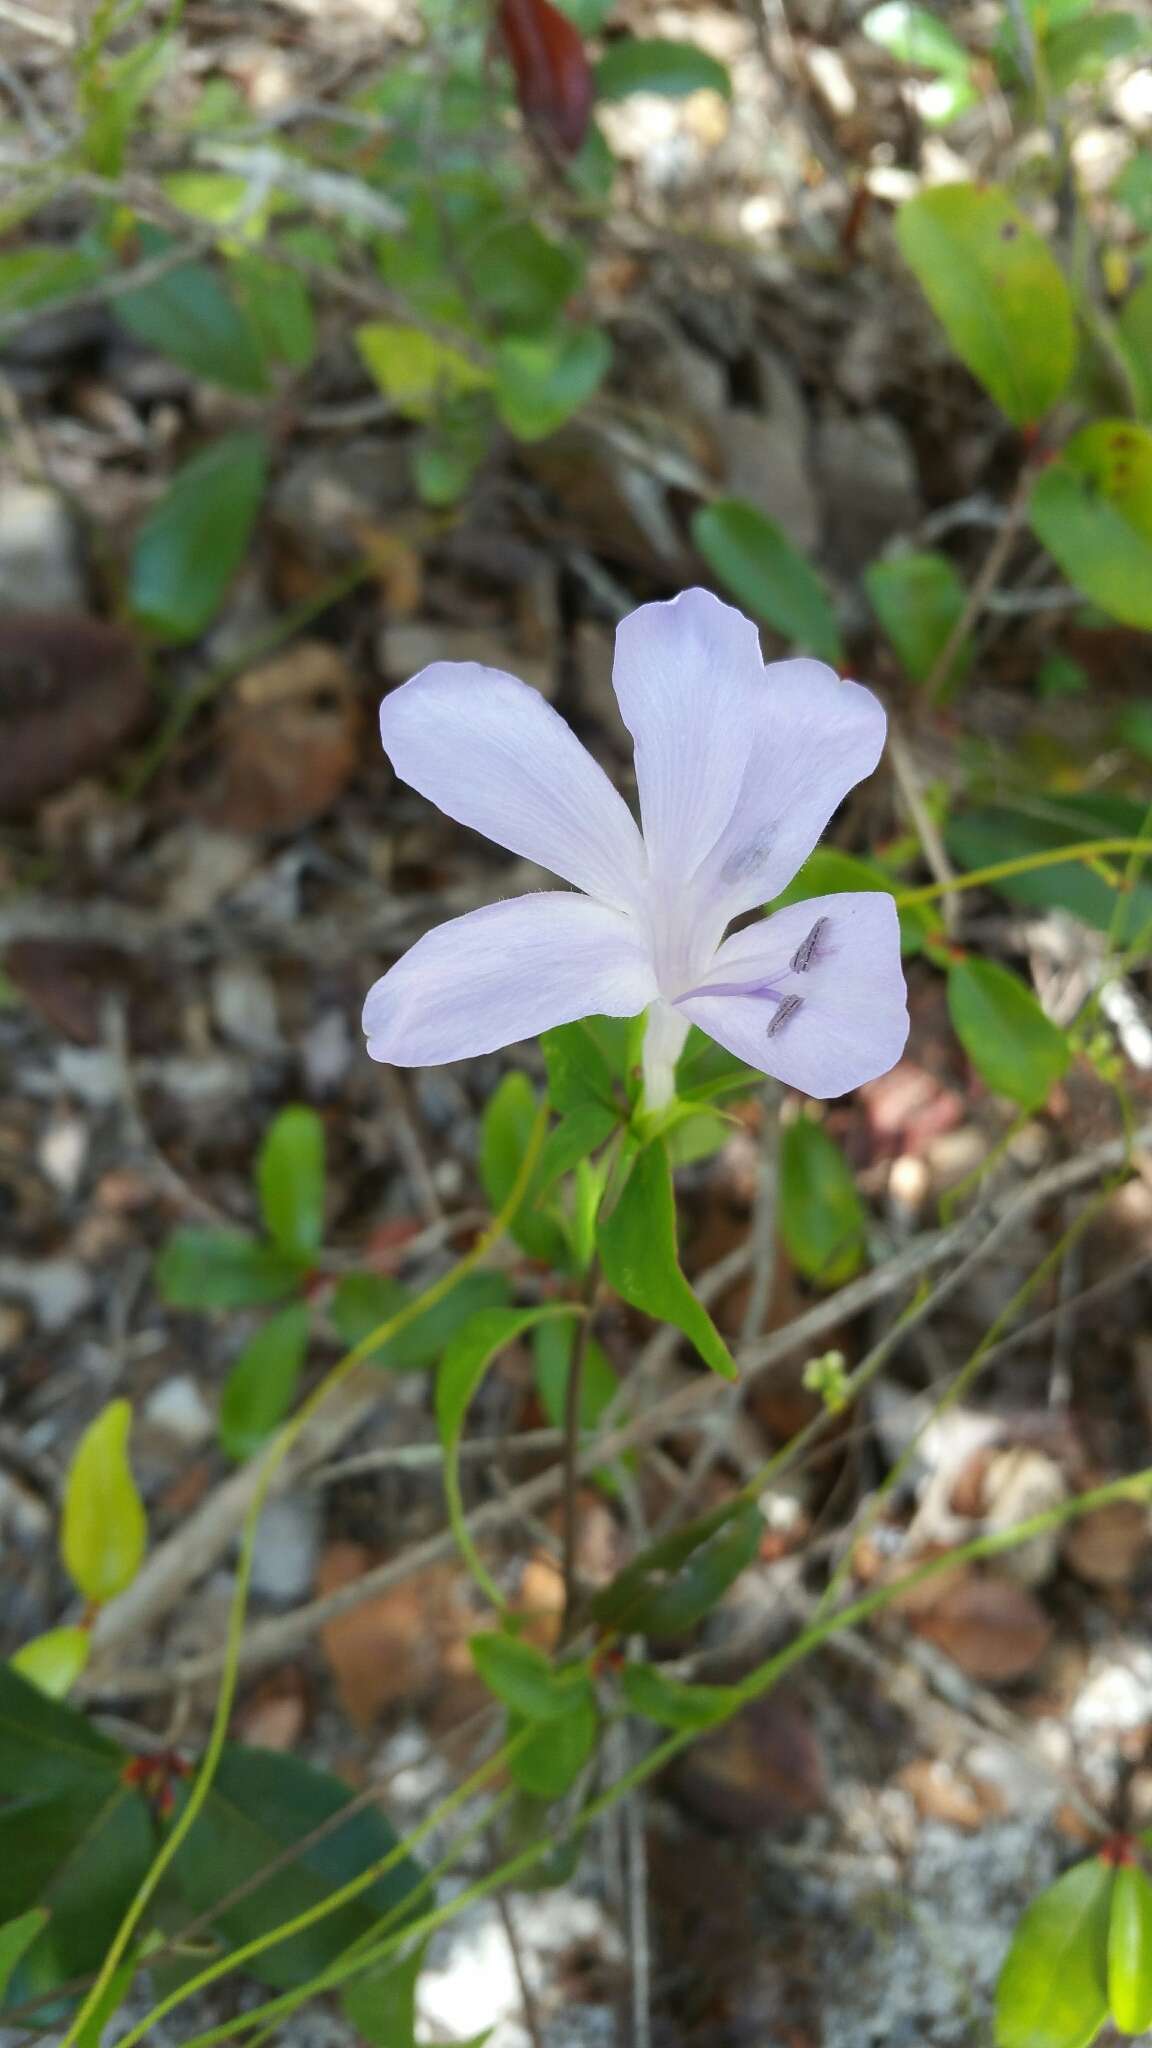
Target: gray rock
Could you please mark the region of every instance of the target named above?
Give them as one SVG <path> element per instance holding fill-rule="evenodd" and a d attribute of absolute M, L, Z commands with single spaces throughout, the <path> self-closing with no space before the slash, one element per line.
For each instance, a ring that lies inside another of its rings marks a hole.
<path fill-rule="evenodd" d="M 757 379 L 760 389 L 760 409 L 732 408 L 710 426 L 722 460 L 724 491 L 747 500 L 779 525 L 802 552 L 816 547 L 820 532 L 820 510 L 810 449 L 810 425 L 807 410 L 797 382 L 782 359 L 764 349 L 757 356 Z"/>
<path fill-rule="evenodd" d="M 0 611 L 79 611 L 85 607 L 86 596 L 81 539 L 77 524 L 64 499 L 48 486 L 5 479 L 0 490 Z"/>
<path fill-rule="evenodd" d="M 302 1600 L 312 1587 L 319 1543 L 319 1506 L 315 1495 L 294 1493 L 270 1500 L 259 1519 L 253 1552 L 251 1581 L 253 1593 L 275 1604 L 289 1605 Z"/>
<path fill-rule="evenodd" d="M 344 560 L 361 551 L 359 528 L 383 523 L 411 500 L 411 482 L 404 444 L 395 439 L 365 435 L 348 441 L 311 449 L 290 462 L 275 487 L 271 504 L 275 518 L 291 533 L 329 560 Z"/>
<path fill-rule="evenodd" d="M 189 1374 L 179 1374 L 165 1380 L 149 1395 L 144 1407 L 144 1417 L 153 1429 L 179 1447 L 191 1449 L 207 1441 L 214 1429 L 213 1417 L 195 1381 Z"/>
<path fill-rule="evenodd" d="M 886 414 L 875 412 L 854 416 L 826 414 L 817 426 L 816 467 L 825 507 L 828 552 L 836 568 L 854 575 L 867 566 L 891 539 L 910 533 L 920 521 L 922 508 L 916 463 L 910 442 L 897 422 Z"/>

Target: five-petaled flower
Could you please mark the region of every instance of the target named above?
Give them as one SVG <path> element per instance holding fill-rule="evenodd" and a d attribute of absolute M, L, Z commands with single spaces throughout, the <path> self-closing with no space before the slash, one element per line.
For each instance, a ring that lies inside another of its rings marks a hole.
<path fill-rule="evenodd" d="M 791 882 L 848 790 L 875 769 L 885 741 L 885 715 L 871 692 L 815 660 L 800 658 L 764 665 L 754 624 L 704 590 L 689 590 L 671 602 L 643 605 L 618 627 L 613 680 L 622 717 L 633 738 L 643 834 L 603 770 L 539 693 L 506 673 L 473 663 L 434 663 L 384 699 L 381 712 L 382 741 L 398 776 L 452 817 L 575 886 L 492 903 L 431 930 L 374 985 L 365 1003 L 364 1022 L 371 1057 L 400 1065 L 431 1065 L 480 1054 L 589 1015 L 648 1016 L 644 1042 L 645 1095 L 652 1108 L 670 1100 L 675 1063 L 692 1022 L 746 1063 L 816 1097 L 836 1096 L 890 1069 L 904 1048 L 908 1025 L 895 904 L 886 892 L 836 894 L 796 903 L 724 937 L 733 922 L 777 896 Z"/>

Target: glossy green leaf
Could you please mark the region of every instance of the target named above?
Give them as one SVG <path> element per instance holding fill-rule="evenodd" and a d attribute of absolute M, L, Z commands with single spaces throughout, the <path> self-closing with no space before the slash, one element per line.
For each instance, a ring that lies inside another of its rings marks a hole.
<path fill-rule="evenodd" d="M 903 253 L 959 356 L 1016 425 L 1028 425 L 1041 419 L 1066 391 L 1075 362 L 1075 322 L 1070 290 L 1044 239 L 1017 210 L 1008 192 L 998 185 L 951 183 L 924 190 L 900 208 L 896 233 Z"/>
<path fill-rule="evenodd" d="M 310 294 L 304 281 L 290 267 L 258 251 L 232 259 L 230 274 L 237 301 L 254 334 L 258 348 L 265 359 L 280 362 L 297 372 L 308 368 L 316 350 L 316 330 Z"/>
<path fill-rule="evenodd" d="M 1152 419 L 1152 270 L 1142 279 L 1124 301 L 1116 318 L 1117 335 L 1125 351 L 1141 415 L 1144 419 Z"/>
<path fill-rule="evenodd" d="M 300 1284 L 305 1269 L 300 1261 L 286 1256 L 279 1248 L 238 1231 L 189 1227 L 173 1232 L 159 1256 L 156 1267 L 156 1285 L 163 1299 L 174 1308 L 210 1310 L 263 1306 L 278 1301 Z"/>
<path fill-rule="evenodd" d="M 416 1317 L 369 1356 L 372 1364 L 390 1371 L 419 1371 L 437 1362 L 453 1337 L 478 1311 L 501 1307 L 508 1299 L 508 1282 L 501 1273 L 482 1271 L 465 1274 L 447 1294 Z M 331 1312 L 338 1333 L 349 1348 L 360 1343 L 413 1298 L 411 1291 L 390 1277 L 367 1273 L 352 1273 L 342 1277 L 334 1294 Z"/>
<path fill-rule="evenodd" d="M 1106 1979 L 1109 1911 L 1113 1879 L 1113 1869 L 1096 1857 L 1077 1864 L 1032 1902 L 1019 1923 L 998 1982 L 996 2002 L 996 2048 L 1088 2048 L 1107 2015 Z"/>
<path fill-rule="evenodd" d="M 929 678 L 962 614 L 967 596 L 952 561 L 942 554 L 904 550 L 877 561 L 865 572 L 865 584 L 875 613 L 910 677 L 921 683 Z M 953 658 L 943 687 L 954 688 L 969 670 L 972 649 L 970 641 L 963 642 Z"/>
<path fill-rule="evenodd" d="M 98 1604 L 111 1600 L 133 1582 L 147 1546 L 147 1522 L 128 1459 L 128 1443 L 133 1420 L 130 1402 L 118 1399 L 106 1405 L 82 1436 L 73 1457 L 65 1485 L 61 1532 L 61 1554 L 71 1580 L 88 1601 Z"/>
<path fill-rule="evenodd" d="M 35 1907 L 0 1926 L 0 2005 L 1 2009 L 13 1973 L 27 1950 L 44 1929 L 50 1916 L 46 1908 Z"/>
<path fill-rule="evenodd" d="M 1126 2035 L 1140 2035 L 1152 2026 L 1152 1883 L 1138 1864 L 1122 1864 L 1116 1869 L 1111 1899 L 1108 1939 L 1108 1999 L 1113 2022 Z"/>
<path fill-rule="evenodd" d="M 969 870 L 1099 837 L 1137 836 L 1143 827 L 1145 805 L 1096 792 L 1082 798 L 1042 791 L 1030 797 L 1020 796 L 1010 809 L 987 805 L 956 813 L 945 822 L 945 845 L 960 867 Z M 1152 852 L 1132 890 L 1119 893 L 1103 876 L 1081 862 L 1061 863 L 1004 879 L 993 886 L 1008 900 L 1034 907 L 1067 909 L 1096 929 L 1107 932 L 1114 926 L 1121 941 L 1132 941 L 1152 919 Z M 1122 873 L 1127 865 L 1123 859 L 1117 866 Z"/>
<path fill-rule="evenodd" d="M 244 1348 L 225 1381 L 221 1398 L 219 1426 L 221 1444 L 229 1456 L 242 1461 L 258 1451 L 288 1414 L 294 1402 L 309 1342 L 310 1320 L 308 1308 L 302 1303 L 288 1306 L 256 1332 Z"/>
<path fill-rule="evenodd" d="M 995 962 L 971 955 L 951 965 L 948 976 L 948 1000 L 950 1017 L 967 1054 L 989 1087 L 1029 1110 L 1040 1107 L 1069 1066 L 1071 1051 L 1067 1035 L 1046 1016 L 1033 993 L 1017 975 Z"/>
<path fill-rule="evenodd" d="M 736 1378 L 736 1367 L 722 1337 L 682 1273 L 678 1260 L 675 1208 L 670 1167 L 664 1147 L 658 1142 L 646 1146 L 638 1155 L 615 1206 L 598 1220 L 597 1237 L 606 1280 L 626 1302 L 658 1321 L 671 1323 L 686 1335 L 712 1369 L 727 1378 Z"/>
<path fill-rule="evenodd" d="M 715 1726 L 736 1710 L 741 1700 L 739 1689 L 733 1686 L 688 1684 L 668 1677 L 656 1665 L 631 1663 L 625 1665 L 620 1675 L 621 1690 L 625 1701 L 631 1711 L 667 1728 L 680 1731 L 697 1731 Z"/>
<path fill-rule="evenodd" d="M 551 1721 L 572 1711 L 578 1695 L 584 1694 L 590 1682 L 584 1664 L 556 1668 L 540 1650 L 521 1638 L 495 1631 L 474 1635 L 469 1645 L 477 1672 L 491 1692 L 522 1719 Z"/>
<path fill-rule="evenodd" d="M 66 1696 L 88 1663 L 91 1649 L 91 1634 L 87 1628 L 65 1625 L 42 1634 L 23 1644 L 10 1660 L 12 1668 L 50 1697 L 61 1698 Z"/>
<path fill-rule="evenodd" d="M 861 27 L 868 38 L 901 63 L 932 74 L 932 84 L 916 96 L 921 116 L 935 124 L 946 124 L 973 103 L 977 96 L 973 78 L 973 61 L 969 53 L 939 18 L 909 0 L 885 0 L 862 17 Z"/>
<path fill-rule="evenodd" d="M 397 1851 L 399 1839 L 377 1807 L 355 1808 L 343 1823 L 316 1836 L 322 1825 L 351 1804 L 353 1795 L 344 1783 L 291 1755 L 238 1745 L 226 1746 L 205 1806 L 177 1854 L 172 1873 L 188 1905 L 197 1913 L 214 1911 L 222 1894 L 268 1871 L 260 1883 L 213 1919 L 214 1933 L 231 1946 L 265 1935 L 298 1914 L 330 1899 L 335 1891 Z M 278 1989 L 301 1985 L 332 1963 L 350 1944 L 375 1932 L 382 1917 L 396 1910 L 399 1924 L 417 1907 L 425 1876 L 410 1857 L 403 1855 L 355 1899 L 291 1938 L 271 1945 L 244 1966 L 259 1981 Z"/>
<path fill-rule="evenodd" d="M 1109 615 L 1131 626 L 1152 630 L 1152 431 L 1127 420 L 1098 421 L 1082 429 L 1038 476 L 1029 502 L 1032 528 L 1071 581 Z"/>
<path fill-rule="evenodd" d="M 797 648 L 838 666 L 843 652 L 833 603 L 820 577 L 777 523 L 746 501 L 728 497 L 697 509 L 692 522 L 693 541 L 717 578 L 743 607 L 787 637 Z"/>
<path fill-rule="evenodd" d="M 110 303 L 115 316 L 135 338 L 201 378 L 247 396 L 261 395 L 268 385 L 264 358 L 251 326 L 211 265 L 197 260 L 179 264 L 135 289 L 120 294 Z M 173 238 L 147 227 L 141 233 L 142 258 L 147 262 L 160 257 L 175 246 Z"/>
<path fill-rule="evenodd" d="M 504 1076 L 482 1113 L 479 1168 L 485 1192 L 494 1211 L 501 1210 L 513 1191 L 535 1123 L 538 1109 L 536 1092 L 526 1074 L 514 1069 Z M 509 1224 L 510 1234 L 527 1254 L 545 1264 L 563 1269 L 567 1264 L 565 1235 L 558 1222 L 536 1206 L 543 1178 L 539 1159 L 519 1208 Z"/>
<path fill-rule="evenodd" d="M 303 1261 L 312 1258 L 321 1248 L 324 1233 L 325 1159 L 324 1127 L 315 1110 L 299 1105 L 283 1109 L 269 1128 L 261 1147 L 257 1164 L 257 1182 L 264 1221 L 272 1239 L 289 1257 Z"/>
<path fill-rule="evenodd" d="M 597 327 L 562 322 L 543 336 L 511 335 L 500 342 L 495 353 L 495 403 L 502 422 L 518 439 L 533 442 L 555 432 L 594 395 L 609 370 L 612 352 L 608 337 Z"/>
<path fill-rule="evenodd" d="M 178 469 L 158 504 L 152 509 L 137 536 L 130 569 L 130 601 L 134 616 L 164 639 L 177 642 L 194 638 L 210 624 L 247 552 L 265 484 L 268 451 L 262 433 L 242 429 L 222 437 Z"/>
<path fill-rule="evenodd" d="M 624 37 L 611 41 L 595 67 L 596 97 L 602 101 L 617 100 L 637 91 L 678 98 L 702 89 L 711 89 L 730 99 L 732 91 L 730 75 L 724 65 L 694 43 L 661 38 Z"/>
<path fill-rule="evenodd" d="M 866 1255 L 867 1215 L 843 1152 L 826 1130 L 804 1114 L 785 1126 L 780 1138 L 780 1231 L 794 1264 L 804 1276 L 828 1287 L 839 1286 L 859 1271 Z"/>
<path fill-rule="evenodd" d="M 386 397 L 407 417 L 422 421 L 432 417 L 440 405 L 467 392 L 485 388 L 491 381 L 491 373 L 460 350 L 415 327 L 393 322 L 374 322 L 359 327 L 355 337 L 366 366 Z"/>
<path fill-rule="evenodd" d="M 510 1715 L 509 1735 L 513 1740 L 525 1730 L 531 1731 L 509 1760 L 509 1775 L 521 1789 L 545 1800 L 563 1797 L 570 1789 L 594 1753 L 599 1727 L 599 1718 L 594 1692 L 588 1683 L 575 1691 L 569 1710 L 548 1721 L 524 1721 L 514 1714 Z"/>
<path fill-rule="evenodd" d="M 1060 92 L 1074 84 L 1098 79 L 1112 62 L 1152 49 L 1152 32 L 1147 21 L 1130 12 L 1102 10 L 1089 16 L 1060 24 L 1043 41 L 1043 61 L 1049 83 L 1053 90 Z"/>

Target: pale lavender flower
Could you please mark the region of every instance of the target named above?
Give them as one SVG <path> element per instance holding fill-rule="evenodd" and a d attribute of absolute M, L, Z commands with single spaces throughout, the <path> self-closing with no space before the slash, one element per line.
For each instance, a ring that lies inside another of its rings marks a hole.
<path fill-rule="evenodd" d="M 871 692 L 811 658 L 764 665 L 754 624 L 699 588 L 634 611 L 618 628 L 613 681 L 621 712 L 634 741 L 643 837 L 620 794 L 563 720 L 536 690 L 501 671 L 469 662 L 432 664 L 383 700 L 382 741 L 398 776 L 453 818 L 574 885 L 574 890 L 528 894 L 481 908 L 430 931 L 370 990 L 363 1014 L 370 1055 L 398 1065 L 432 1065 L 480 1054 L 589 1015 L 648 1016 L 644 1050 L 646 1101 L 659 1108 L 672 1096 L 674 1066 L 692 1022 L 746 1063 L 816 1097 L 836 1096 L 890 1069 L 904 1048 L 908 1025 L 895 904 L 885 892 L 830 895 L 795 904 L 725 937 L 731 922 L 781 893 L 804 862 L 847 791 L 876 768 L 885 738 L 885 714 Z"/>

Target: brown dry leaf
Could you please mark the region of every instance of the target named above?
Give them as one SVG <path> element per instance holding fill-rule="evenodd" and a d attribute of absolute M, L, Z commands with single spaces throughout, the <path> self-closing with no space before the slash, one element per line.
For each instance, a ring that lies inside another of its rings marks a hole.
<path fill-rule="evenodd" d="M 328 1622 L 321 1632 L 322 1645 L 348 1715 L 359 1726 L 368 1729 L 389 1706 L 412 1705 L 466 1676 L 472 1670 L 466 1642 L 477 1624 L 468 1604 L 464 1575 L 451 1565 L 436 1563 L 392 1589 L 368 1599 Z M 320 1560 L 316 1590 L 320 1597 L 355 1582 L 378 1561 L 361 1545 L 343 1541 L 330 1544 Z"/>
<path fill-rule="evenodd" d="M 738 1833 L 788 1830 L 825 1805 L 827 1790 L 825 1759 L 808 1710 L 799 1694 L 783 1686 L 749 1705 L 713 1733 L 701 1738 L 675 1767 L 674 1786 L 686 1805 L 708 1822 Z"/>
<path fill-rule="evenodd" d="M 913 1760 L 899 1772 L 899 1782 L 909 1792 L 922 1818 L 941 1821 L 968 1832 L 977 1831 L 1004 1812 L 1003 1796 L 995 1786 L 957 1771 L 941 1760 L 924 1757 Z"/>
<path fill-rule="evenodd" d="M 548 1553 L 540 1552 L 526 1562 L 522 1572 L 516 1612 L 523 1619 L 521 1632 L 526 1640 L 545 1652 L 551 1651 L 558 1644 L 565 1601 L 563 1575 L 558 1561 Z"/>
<path fill-rule="evenodd" d="M 419 610 L 423 593 L 423 559 L 410 539 L 393 529 L 364 524 L 355 529 L 355 538 L 376 579 L 381 586 L 389 614 L 394 618 L 411 618 Z"/>
<path fill-rule="evenodd" d="M 239 1718 L 238 1733 L 242 1741 L 259 1747 L 289 1752 L 296 1748 L 304 1732 L 308 1716 L 307 1690 L 302 1672 L 295 1667 L 289 1667 L 265 1682 L 245 1705 Z"/>
<path fill-rule="evenodd" d="M 29 613 L 5 617 L 0 646 L 0 816 L 24 816 L 44 798 L 103 768 L 142 726 L 152 706 L 152 690 L 137 640 L 123 629 L 77 613 Z"/>
<path fill-rule="evenodd" d="M 287 653 L 248 672 L 237 685 L 221 722 L 220 781 L 197 807 L 209 823 L 243 834 L 292 831 L 320 816 L 339 797 L 359 762 L 362 718 L 354 677 L 342 655 L 325 641 L 303 641 Z"/>
<path fill-rule="evenodd" d="M 966 1572 L 913 1624 L 972 1679 L 989 1684 L 1004 1683 L 1024 1677 L 1040 1662 L 1051 1640 L 1052 1626 L 1038 1602 L 1024 1587 L 1010 1579 Z"/>
<path fill-rule="evenodd" d="M 1136 1502 L 1117 1501 L 1088 1513 L 1071 1523 L 1064 1537 L 1063 1559 L 1079 1577 L 1092 1585 L 1115 1586 L 1128 1583 L 1134 1575 L 1140 1560 L 1148 1546 L 1150 1533 L 1148 1511 Z"/>

